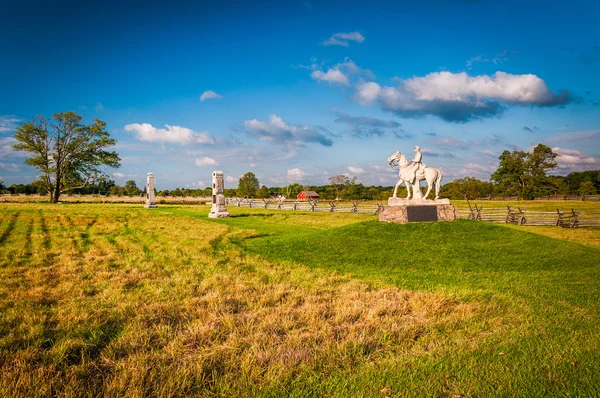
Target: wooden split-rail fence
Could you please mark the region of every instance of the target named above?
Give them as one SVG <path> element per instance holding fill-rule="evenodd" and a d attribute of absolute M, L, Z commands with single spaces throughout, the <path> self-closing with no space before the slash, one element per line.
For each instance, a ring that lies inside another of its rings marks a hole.
<path fill-rule="evenodd" d="M 339 201 L 325 201 L 309 200 L 305 201 L 295 200 L 255 199 L 236 198 L 227 198 L 226 201 L 227 206 L 255 208 L 285 210 L 318 212 L 341 213 L 366 214 L 378 215 L 384 203 L 357 201 L 359 200 L 338 202 Z"/>
<path fill-rule="evenodd" d="M 468 208 L 461 208 L 457 210 L 459 218 L 498 223 L 502 223 L 533 226 L 552 226 L 568 228 L 589 227 L 600 227 L 600 212 L 583 212 L 575 209 L 565 210 L 558 208 L 554 211 L 535 211 L 527 210 L 526 203 L 523 207 L 507 205 L 506 209 L 480 206 L 468 202 Z"/>
<path fill-rule="evenodd" d="M 567 228 L 588 227 L 600 227 L 600 212 L 584 212 L 573 209 L 568 210 L 558 209 L 554 211 L 535 211 L 527 210 L 527 205 L 522 206 L 507 206 L 506 209 L 497 207 L 486 207 L 468 202 L 468 208 L 457 208 L 457 215 L 459 219 L 466 219 L 496 223 L 502 223 L 533 226 L 554 226 Z M 305 201 L 293 200 L 226 198 L 226 206 L 284 210 L 318 212 L 364 214 L 378 215 L 385 203 L 369 201 L 325 201 L 311 200 Z"/>

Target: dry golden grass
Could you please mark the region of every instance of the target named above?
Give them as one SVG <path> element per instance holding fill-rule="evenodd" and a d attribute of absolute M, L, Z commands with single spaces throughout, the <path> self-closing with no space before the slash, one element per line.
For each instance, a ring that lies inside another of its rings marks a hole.
<path fill-rule="evenodd" d="M 149 212 L 134 206 L 107 207 L 2 204 L 0 210 L 0 396 L 151 396 L 281 394 L 303 391 L 297 380 L 309 380 L 314 385 L 333 378 L 342 379 L 362 369 L 393 361 L 396 367 L 416 357 L 428 358 L 454 350 L 469 351 L 491 335 L 506 333 L 508 320 L 489 315 L 492 303 L 481 304 L 443 293 L 404 290 L 385 285 L 362 282 L 335 272 L 268 260 L 242 251 L 229 240 L 251 235 L 255 232 L 159 210 Z M 325 228 L 325 219 L 291 220 L 281 215 L 262 217 L 264 222 L 309 224 L 311 228 Z M 360 220 L 333 216 L 328 222 L 340 225 Z M 381 385 L 362 394 L 380 395 Z M 189 208 L 189 212 L 206 211 L 206 208 Z M 488 328 L 470 327 L 485 322 Z"/>

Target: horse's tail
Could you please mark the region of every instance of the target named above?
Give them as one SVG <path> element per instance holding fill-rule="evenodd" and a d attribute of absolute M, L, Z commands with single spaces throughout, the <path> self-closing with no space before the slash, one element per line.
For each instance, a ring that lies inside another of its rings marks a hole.
<path fill-rule="evenodd" d="M 439 168 L 438 170 L 438 174 L 435 182 L 437 187 L 441 186 L 442 178 L 443 178 L 443 174 L 441 170 Z"/>

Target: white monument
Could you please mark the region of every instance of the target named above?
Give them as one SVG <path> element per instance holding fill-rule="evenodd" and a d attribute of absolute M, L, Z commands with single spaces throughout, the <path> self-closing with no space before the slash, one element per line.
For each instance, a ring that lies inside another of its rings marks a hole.
<path fill-rule="evenodd" d="M 212 176 L 212 206 L 211 211 L 208 216 L 210 218 L 222 218 L 229 217 L 225 203 L 224 190 L 223 175 L 223 171 L 213 171 Z"/>
<path fill-rule="evenodd" d="M 453 221 L 457 219 L 456 207 L 450 204 L 449 199 L 439 199 L 439 192 L 443 176 L 439 169 L 429 167 L 422 163 L 422 154 L 419 146 L 414 146 L 415 156 L 410 162 L 405 155 L 398 151 L 394 152 L 388 159 L 388 163 L 393 169 L 397 168 L 399 172 L 399 179 L 395 186 L 393 196 L 388 199 L 388 206 L 384 206 L 379 213 L 380 221 L 400 223 L 427 221 Z M 407 189 L 407 198 L 397 198 L 398 187 L 404 183 Z M 423 195 L 420 184 L 424 179 L 427 183 L 427 192 Z M 435 200 L 427 199 L 433 187 L 435 194 Z"/>
<path fill-rule="evenodd" d="M 414 146 L 415 156 L 411 163 L 408 161 L 407 157 L 398 151 L 394 153 L 388 158 L 388 162 L 392 168 L 398 168 L 400 180 L 396 183 L 393 196 L 387 200 L 389 205 L 407 205 L 414 204 L 425 205 L 450 204 L 449 199 L 439 199 L 439 191 L 443 177 L 442 172 L 438 169 L 427 166 L 421 162 L 422 156 L 419 146 Z M 404 183 L 407 189 L 407 195 L 405 199 L 397 198 L 397 191 L 399 186 Z M 427 190 L 424 196 L 421 190 L 420 182 L 424 180 L 427 182 Z M 435 199 L 431 200 L 427 199 L 433 187 L 435 188 Z M 412 189 L 412 199 L 411 196 L 411 187 Z"/>
<path fill-rule="evenodd" d="M 147 208 L 156 208 L 158 207 L 156 203 L 154 188 L 154 178 L 152 173 L 148 173 L 147 177 L 146 190 L 147 194 L 146 195 L 146 203 L 144 207 Z"/>

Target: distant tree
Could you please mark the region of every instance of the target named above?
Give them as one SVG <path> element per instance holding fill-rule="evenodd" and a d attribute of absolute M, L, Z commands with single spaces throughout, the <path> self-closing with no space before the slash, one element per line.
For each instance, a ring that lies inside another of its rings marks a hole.
<path fill-rule="evenodd" d="M 346 187 L 351 184 L 355 184 L 358 177 L 353 177 L 351 180 L 347 175 L 343 175 L 338 175 L 329 177 L 329 181 L 331 185 L 336 191 L 336 200 L 340 199 L 342 190 Z"/>
<path fill-rule="evenodd" d="M 357 182 L 357 177 L 353 177 L 353 178 L 349 180 L 348 184 L 344 187 L 340 193 L 340 196 L 347 199 L 362 199 L 364 196 L 364 186 Z"/>
<path fill-rule="evenodd" d="M 578 192 L 581 183 L 585 181 L 591 181 L 594 185 L 597 191 L 600 190 L 600 170 L 587 170 L 589 171 L 577 172 L 573 172 L 564 177 L 565 182 L 568 186 L 569 192 Z"/>
<path fill-rule="evenodd" d="M 29 186 L 24 184 L 11 184 L 10 188 L 9 186 L 9 191 L 14 194 L 28 194 L 30 193 Z"/>
<path fill-rule="evenodd" d="M 4 184 L 2 180 L 0 180 L 0 193 L 1 193 L 7 189 L 7 188 Z"/>
<path fill-rule="evenodd" d="M 126 195 L 131 197 L 134 196 L 139 196 L 141 193 L 140 189 L 137 186 L 135 181 L 133 180 L 127 180 L 124 187 Z"/>
<path fill-rule="evenodd" d="M 569 188 L 566 182 L 564 177 L 560 176 L 549 176 L 548 179 L 549 184 L 548 188 L 551 195 L 567 195 L 569 191 Z"/>
<path fill-rule="evenodd" d="M 340 197 L 340 192 L 349 182 L 350 181 L 348 176 L 344 175 L 335 175 L 337 176 L 332 176 L 328 179 L 330 183 L 335 190 L 336 194 L 336 199 L 337 201 Z"/>
<path fill-rule="evenodd" d="M 269 198 L 270 196 L 269 188 L 263 185 L 257 193 L 257 198 Z"/>
<path fill-rule="evenodd" d="M 114 185 L 110 187 L 108 191 L 108 194 L 112 196 L 118 196 L 120 197 L 124 195 L 125 191 L 126 190 L 122 187 L 118 185 Z"/>
<path fill-rule="evenodd" d="M 62 193 L 83 186 L 100 179 L 104 176 L 103 167 L 120 167 L 120 159 L 116 152 L 105 150 L 115 145 L 116 141 L 112 139 L 106 129 L 106 124 L 97 118 L 89 125 L 82 124 L 82 117 L 74 112 L 55 113 L 52 120 L 41 117 L 34 121 L 25 123 L 17 128 L 14 137 L 18 143 L 13 146 L 15 150 L 25 152 L 31 156 L 25 159 L 25 163 L 38 169 L 44 187 L 49 196 L 51 202 L 56 203 Z"/>
<path fill-rule="evenodd" d="M 235 189 L 227 188 L 229 189 L 224 189 L 224 196 L 227 197 L 233 197 L 237 196 L 237 190 Z M 209 197 L 210 196 L 212 195 L 212 189 L 208 189 L 208 191 L 205 196 Z"/>
<path fill-rule="evenodd" d="M 506 193 L 528 199 L 547 194 L 551 186 L 550 182 L 547 177 L 547 172 L 555 167 L 557 163 L 555 159 L 557 155 L 550 147 L 539 143 L 530 154 L 530 152 L 514 150 L 510 152 L 506 150 L 499 157 L 500 163 L 498 169 L 491 175 L 491 179 L 497 183 L 501 189 Z"/>
<path fill-rule="evenodd" d="M 493 192 L 494 188 L 492 182 L 482 181 L 473 177 L 466 177 L 461 179 L 457 179 L 443 186 L 441 190 L 442 195 L 451 199 L 461 199 L 472 200 L 477 198 L 490 196 Z"/>
<path fill-rule="evenodd" d="M 592 181 L 583 181 L 580 185 L 578 191 L 579 194 L 583 196 L 591 195 L 595 195 L 597 192 L 597 190 Z"/>
<path fill-rule="evenodd" d="M 175 196 L 180 197 L 184 196 L 184 192 L 179 188 L 177 188 L 171 191 L 170 192 L 169 196 Z"/>
<path fill-rule="evenodd" d="M 247 172 L 246 174 L 239 179 L 238 187 L 237 191 L 237 195 L 241 197 L 255 197 L 257 192 L 260 187 L 259 181 L 255 174 L 251 172 Z"/>

